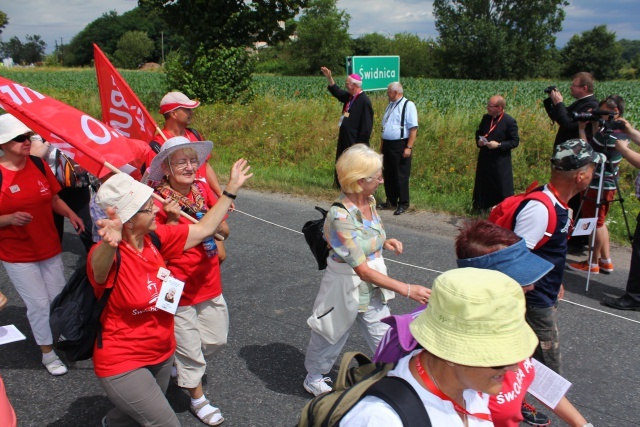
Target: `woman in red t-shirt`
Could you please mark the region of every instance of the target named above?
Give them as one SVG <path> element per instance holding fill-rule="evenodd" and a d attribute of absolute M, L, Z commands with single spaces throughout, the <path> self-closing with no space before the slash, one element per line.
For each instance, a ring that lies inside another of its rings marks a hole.
<path fill-rule="evenodd" d="M 29 157 L 32 131 L 12 115 L 6 114 L 0 116 L 0 146 L 4 154 L 0 158 L 0 175 L 2 179 L 0 190 L 0 258 L 11 281 L 23 300 L 27 309 L 27 315 L 35 340 L 42 352 L 42 363 L 51 375 L 56 376 L 66 374 L 67 368 L 53 350 L 53 340 L 49 323 L 50 304 L 63 288 L 65 284 L 60 242 L 53 220 L 53 212 L 68 218 L 77 231 L 84 231 L 83 222 L 57 194 L 61 188 L 48 166 L 40 161 L 39 166 Z"/>
<path fill-rule="evenodd" d="M 206 369 L 206 359 L 226 345 L 229 325 L 227 304 L 222 294 L 219 257 L 216 251 L 206 251 L 203 244 L 190 249 L 166 262 L 173 276 L 186 282 L 175 317 L 175 336 L 177 344 L 175 355 L 176 379 L 177 385 L 188 390 L 191 397 L 191 411 L 206 425 L 219 425 L 224 419 L 219 409 L 211 404 L 204 394 L 201 381 Z M 175 137 L 167 140 L 150 165 L 148 179 L 156 183 L 155 193 L 176 203 L 165 204 L 163 210 L 159 210 L 156 217 L 157 223 L 173 225 L 191 223 L 186 218 L 180 216 L 180 210 L 194 217 L 199 213 L 204 213 L 217 202 L 217 198 L 206 183 L 196 179 L 197 170 L 204 164 L 214 145 L 209 141 L 192 142 L 182 137 Z M 224 220 L 215 234 L 228 238 L 229 228 Z M 162 203 L 156 200 L 157 207 L 163 208 Z"/>
<path fill-rule="evenodd" d="M 221 199 L 197 224 L 170 226 L 156 224 L 156 214 L 159 210 L 151 198 L 153 190 L 123 173 L 114 175 L 101 185 L 95 200 L 109 218 L 96 221 L 103 240 L 92 248 L 88 256 L 87 272 L 97 297 L 101 297 L 106 288 L 114 288 L 100 318 L 102 325 L 102 348 L 95 347 L 93 357 L 95 371 L 99 381 L 116 407 L 109 412 L 102 422 L 112 427 L 125 426 L 137 422 L 143 425 L 176 426 L 180 425 L 164 394 L 168 386 L 175 348 L 174 317 L 161 295 L 169 288 L 174 278 L 168 276 L 164 259 L 173 258 L 200 244 L 217 229 L 241 186 L 251 176 L 247 162 L 241 159 L 233 165 L 229 182 Z M 156 234 L 159 245 L 152 243 L 151 232 Z"/>

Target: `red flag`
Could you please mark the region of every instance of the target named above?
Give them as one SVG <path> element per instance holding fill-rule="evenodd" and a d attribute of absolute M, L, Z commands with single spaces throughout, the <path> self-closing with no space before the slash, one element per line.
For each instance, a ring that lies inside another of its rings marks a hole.
<path fill-rule="evenodd" d="M 147 142 L 127 138 L 110 127 L 81 111 L 53 98 L 47 96 L 0 76 L 0 108 L 12 114 L 32 130 L 39 134 L 57 148 L 63 151 L 89 172 L 101 178 L 111 171 L 105 164 L 105 161 L 117 168 L 132 162 L 136 163 L 145 159 L 150 149 Z"/>
<path fill-rule="evenodd" d="M 102 121 L 120 132 L 125 136 L 149 142 L 154 137 L 157 126 L 153 119 L 133 91 L 97 45 L 93 43 L 94 49 L 94 59 L 102 110 Z"/>

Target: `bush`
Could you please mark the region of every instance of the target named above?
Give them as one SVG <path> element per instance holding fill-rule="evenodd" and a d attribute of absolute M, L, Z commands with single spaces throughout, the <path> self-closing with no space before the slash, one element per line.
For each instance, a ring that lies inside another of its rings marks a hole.
<path fill-rule="evenodd" d="M 245 49 L 236 47 L 228 48 L 206 49 L 201 45 L 192 59 L 183 54 L 175 52 L 170 54 L 165 65 L 167 79 L 168 91 L 177 90 L 192 98 L 196 98 L 205 103 L 213 103 L 220 101 L 227 103 L 237 102 L 246 103 L 250 101 L 254 94 L 251 83 L 251 75 L 254 67 L 254 63 Z"/>

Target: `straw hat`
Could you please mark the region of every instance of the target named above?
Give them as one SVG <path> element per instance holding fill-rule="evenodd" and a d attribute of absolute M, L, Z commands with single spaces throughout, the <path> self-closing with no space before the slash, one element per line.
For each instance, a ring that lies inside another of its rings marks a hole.
<path fill-rule="evenodd" d="M 198 158 L 198 169 L 205 163 L 208 156 L 211 152 L 213 148 L 213 142 L 209 141 L 203 141 L 193 142 L 186 138 L 181 136 L 168 139 L 162 146 L 159 153 L 154 157 L 148 171 L 147 179 L 150 181 L 160 181 L 164 175 L 161 164 L 175 152 L 181 149 L 190 148 L 195 150 Z"/>
<path fill-rule="evenodd" d="M 449 270 L 435 279 L 427 309 L 409 326 L 416 340 L 433 355 L 457 364 L 476 367 L 487 367 L 511 365 L 521 361 L 532 355 L 538 343 L 538 339 L 525 320 L 525 297 L 518 283 L 504 274 L 496 271 L 471 268 Z"/>
<path fill-rule="evenodd" d="M 153 189 L 137 181 L 125 173 L 117 173 L 111 177 L 100 186 L 96 196 L 96 202 L 101 209 L 106 212 L 108 207 L 113 207 L 123 224 L 133 217 L 147 202 L 153 193 Z"/>
<path fill-rule="evenodd" d="M 4 144 L 14 139 L 15 137 L 29 133 L 32 133 L 32 130 L 30 129 L 15 117 L 10 114 L 4 114 L 0 116 L 0 144 Z"/>

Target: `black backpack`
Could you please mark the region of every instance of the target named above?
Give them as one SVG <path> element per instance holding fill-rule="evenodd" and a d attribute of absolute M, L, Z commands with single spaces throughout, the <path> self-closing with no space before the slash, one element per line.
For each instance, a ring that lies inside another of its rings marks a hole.
<path fill-rule="evenodd" d="M 328 211 L 317 206 L 314 208 L 322 214 L 322 218 L 308 221 L 303 225 L 302 232 L 309 247 L 316 260 L 319 270 L 324 270 L 327 266 L 327 258 L 329 254 L 330 247 L 323 237 L 323 230 L 324 224 Z M 347 208 L 341 203 L 336 202 L 331 206 L 337 206 L 347 210 Z"/>
<path fill-rule="evenodd" d="M 106 289 L 99 301 L 95 296 L 94 291 L 87 274 L 86 265 L 81 265 L 72 275 L 59 295 L 53 300 L 50 310 L 50 325 L 53 337 L 53 344 L 56 349 L 65 353 L 67 359 L 72 362 L 91 358 L 93 353 L 94 345 L 97 339 L 98 348 L 102 348 L 102 340 L 100 316 L 114 287 Z M 116 268 L 114 286 L 117 282 L 121 259 L 120 251 L 116 249 Z"/>

